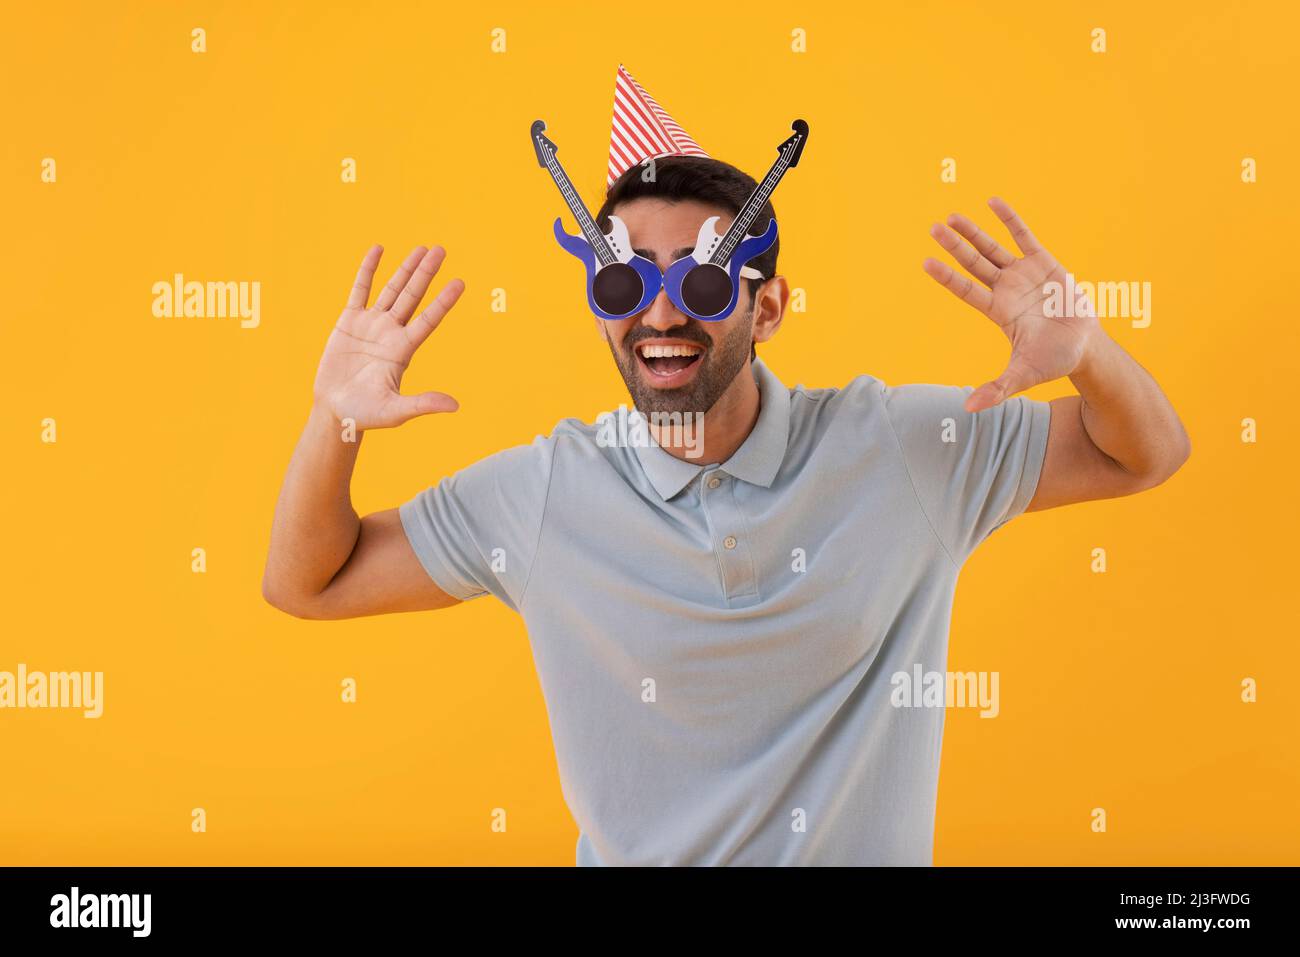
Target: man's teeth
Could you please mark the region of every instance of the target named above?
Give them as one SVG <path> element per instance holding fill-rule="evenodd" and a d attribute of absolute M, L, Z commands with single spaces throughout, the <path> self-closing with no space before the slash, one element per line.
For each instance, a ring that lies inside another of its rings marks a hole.
<path fill-rule="evenodd" d="M 648 344 L 640 347 L 640 354 L 645 358 L 688 357 L 697 355 L 703 351 L 703 347 L 692 345 L 668 345 Z"/>

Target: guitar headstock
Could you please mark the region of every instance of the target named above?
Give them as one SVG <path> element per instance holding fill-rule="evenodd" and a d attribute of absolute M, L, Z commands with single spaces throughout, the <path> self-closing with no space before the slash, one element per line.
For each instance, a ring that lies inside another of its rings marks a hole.
<path fill-rule="evenodd" d="M 548 158 L 555 155 L 558 151 L 558 147 L 549 138 L 544 135 L 546 125 L 544 121 L 539 119 L 534 121 L 531 126 L 530 135 L 536 154 L 540 166 L 544 167 L 548 166 Z"/>
<path fill-rule="evenodd" d="M 796 119 L 792 124 L 793 134 L 777 148 L 778 153 L 782 153 L 789 148 L 793 147 L 793 154 L 786 165 L 791 168 L 797 166 L 808 137 L 809 128 L 807 122 L 801 119 Z"/>

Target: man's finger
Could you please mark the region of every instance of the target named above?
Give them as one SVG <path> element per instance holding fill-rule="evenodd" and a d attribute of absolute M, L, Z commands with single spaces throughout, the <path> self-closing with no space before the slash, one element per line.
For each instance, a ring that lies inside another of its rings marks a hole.
<path fill-rule="evenodd" d="M 989 200 L 989 206 L 1007 227 L 1022 253 L 1027 256 L 1044 249 L 1021 219 L 1007 203 L 998 197 L 994 197 Z"/>
<path fill-rule="evenodd" d="M 442 246 L 434 246 L 424 255 L 410 280 L 400 294 L 390 313 L 396 321 L 404 324 L 415 311 L 445 258 L 446 252 Z"/>
<path fill-rule="evenodd" d="M 365 309 L 374 275 L 383 253 L 382 245 L 377 244 L 372 246 L 364 257 L 355 279 L 346 307 L 350 309 Z"/>
<path fill-rule="evenodd" d="M 967 399 L 964 406 L 967 412 L 975 413 L 996 406 L 1006 397 L 1005 387 L 996 379 L 981 386 L 972 393 Z"/>
<path fill-rule="evenodd" d="M 452 396 L 437 392 L 427 392 L 417 395 L 400 395 L 392 399 L 387 409 L 393 414 L 399 425 L 421 415 L 454 412 L 459 408 L 458 401 Z"/>
<path fill-rule="evenodd" d="M 998 281 L 999 269 L 969 244 L 962 241 L 961 237 L 950 228 L 936 223 L 931 226 L 930 235 L 965 269 L 990 288 Z"/>
<path fill-rule="evenodd" d="M 968 412 L 978 412 L 996 405 L 1020 392 L 1040 383 L 1041 377 L 1017 357 L 1013 355 L 1006 368 L 997 378 L 980 386 L 966 400 L 965 407 Z"/>
<path fill-rule="evenodd" d="M 947 264 L 928 257 L 924 262 L 923 267 L 929 275 L 959 298 L 968 303 L 985 315 L 989 314 L 993 300 L 992 293 L 987 289 L 978 285 L 969 278 L 958 273 Z"/>
<path fill-rule="evenodd" d="M 381 291 L 374 304 L 374 308 L 385 310 L 390 309 L 407 283 L 416 267 L 420 262 L 428 250 L 422 245 L 415 248 L 404 261 Z"/>
<path fill-rule="evenodd" d="M 1016 257 L 1002 247 L 988 234 L 969 218 L 955 212 L 948 217 L 947 224 L 967 240 L 985 257 L 999 268 L 1006 268 L 1016 262 Z"/>
<path fill-rule="evenodd" d="M 464 290 L 464 282 L 459 279 L 453 279 L 446 285 L 424 311 L 405 326 L 412 349 L 418 348 L 438 326 L 447 313 L 455 304 Z"/>

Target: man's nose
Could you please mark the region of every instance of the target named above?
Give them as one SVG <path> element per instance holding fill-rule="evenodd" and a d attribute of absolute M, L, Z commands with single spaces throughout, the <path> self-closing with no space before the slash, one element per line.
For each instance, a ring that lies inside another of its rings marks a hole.
<path fill-rule="evenodd" d="M 643 314 L 641 320 L 642 324 L 659 331 L 666 331 L 688 323 L 689 318 L 674 306 L 668 296 L 666 290 L 661 288 L 658 294 Z"/>

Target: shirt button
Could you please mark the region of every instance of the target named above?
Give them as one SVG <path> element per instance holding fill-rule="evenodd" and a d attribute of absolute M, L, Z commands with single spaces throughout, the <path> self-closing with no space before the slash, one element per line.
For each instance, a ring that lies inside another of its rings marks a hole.
<path fill-rule="evenodd" d="M 728 549 L 734 549 L 737 544 L 737 539 L 733 536 L 729 536 L 724 539 L 724 546 Z"/>
<path fill-rule="evenodd" d="M 719 487 L 721 483 L 717 477 L 711 477 L 708 482 L 708 488 L 715 489 Z"/>

